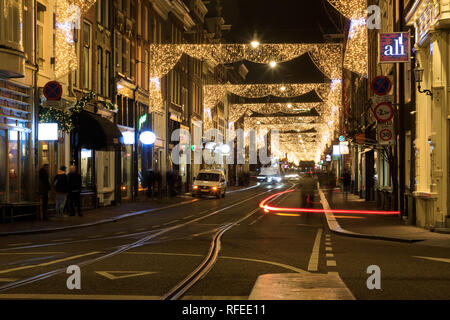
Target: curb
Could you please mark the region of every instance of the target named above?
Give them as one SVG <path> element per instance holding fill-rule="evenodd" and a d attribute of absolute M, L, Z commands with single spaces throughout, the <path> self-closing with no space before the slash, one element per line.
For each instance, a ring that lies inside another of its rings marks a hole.
<path fill-rule="evenodd" d="M 328 226 L 332 233 L 339 235 L 350 237 L 362 238 L 374 240 L 380 240 L 398 242 L 409 243 L 413 243 L 417 242 L 424 241 L 424 239 L 412 239 L 392 237 L 383 236 L 358 233 L 353 232 L 342 228 L 336 219 L 327 201 L 325 196 L 320 188 L 318 186 L 318 190 L 320 197 L 322 205 L 325 211 L 325 215 L 327 222 Z"/>
<path fill-rule="evenodd" d="M 138 211 L 128 213 L 113 217 L 89 223 L 74 225 L 65 226 L 63 227 L 47 228 L 31 230 L 23 230 L 7 232 L 0 232 L 0 237 L 7 236 L 28 234 L 47 233 L 60 231 L 72 229 L 76 229 L 94 226 L 112 222 L 116 222 L 120 220 L 153 212 L 155 212 L 170 208 L 179 206 L 181 205 L 195 202 L 198 199 L 194 199 L 189 201 L 185 201 L 167 206 Z"/>

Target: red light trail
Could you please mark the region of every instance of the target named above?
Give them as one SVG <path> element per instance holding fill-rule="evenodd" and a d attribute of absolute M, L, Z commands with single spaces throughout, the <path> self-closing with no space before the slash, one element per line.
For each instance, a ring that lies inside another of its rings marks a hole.
<path fill-rule="evenodd" d="M 360 210 L 338 209 L 329 209 L 331 210 L 308 208 L 294 208 L 278 207 L 272 206 L 267 204 L 270 200 L 280 195 L 288 193 L 295 191 L 291 189 L 289 190 L 280 192 L 272 195 L 266 198 L 260 202 L 259 207 L 265 211 L 263 212 L 269 213 L 270 211 L 277 212 L 297 212 L 304 213 L 308 212 L 313 213 L 323 213 L 330 212 L 339 214 L 358 214 L 379 215 L 398 215 L 400 211 L 389 211 L 367 210 Z"/>

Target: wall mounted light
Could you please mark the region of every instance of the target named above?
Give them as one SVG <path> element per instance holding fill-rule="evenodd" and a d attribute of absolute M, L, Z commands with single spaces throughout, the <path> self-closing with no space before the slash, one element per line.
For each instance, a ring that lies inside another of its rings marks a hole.
<path fill-rule="evenodd" d="M 426 93 L 426 95 L 429 95 L 432 99 L 433 95 L 431 91 L 431 90 L 426 89 L 422 90 L 420 84 L 423 80 L 423 77 L 424 69 L 420 67 L 420 66 L 419 62 L 414 69 L 415 80 L 417 84 L 417 88 L 419 93 Z"/>

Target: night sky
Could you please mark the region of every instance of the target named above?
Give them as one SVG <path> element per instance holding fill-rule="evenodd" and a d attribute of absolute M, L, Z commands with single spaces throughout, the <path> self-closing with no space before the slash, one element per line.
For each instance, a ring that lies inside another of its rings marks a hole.
<path fill-rule="evenodd" d="M 324 0 L 222 0 L 223 14 L 226 24 L 232 24 L 231 31 L 224 36 L 228 43 L 247 43 L 252 40 L 254 32 L 257 32 L 260 43 L 307 42 L 318 42 L 323 41 L 322 33 L 340 33 L 340 29 L 342 22 L 338 12 Z"/>

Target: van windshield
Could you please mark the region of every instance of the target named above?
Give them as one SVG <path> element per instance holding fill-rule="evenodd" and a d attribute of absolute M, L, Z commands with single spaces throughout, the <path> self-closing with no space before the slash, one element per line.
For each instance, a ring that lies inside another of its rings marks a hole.
<path fill-rule="evenodd" d="M 199 173 L 197 177 L 197 180 L 202 181 L 219 181 L 220 177 L 220 175 L 215 173 Z"/>

